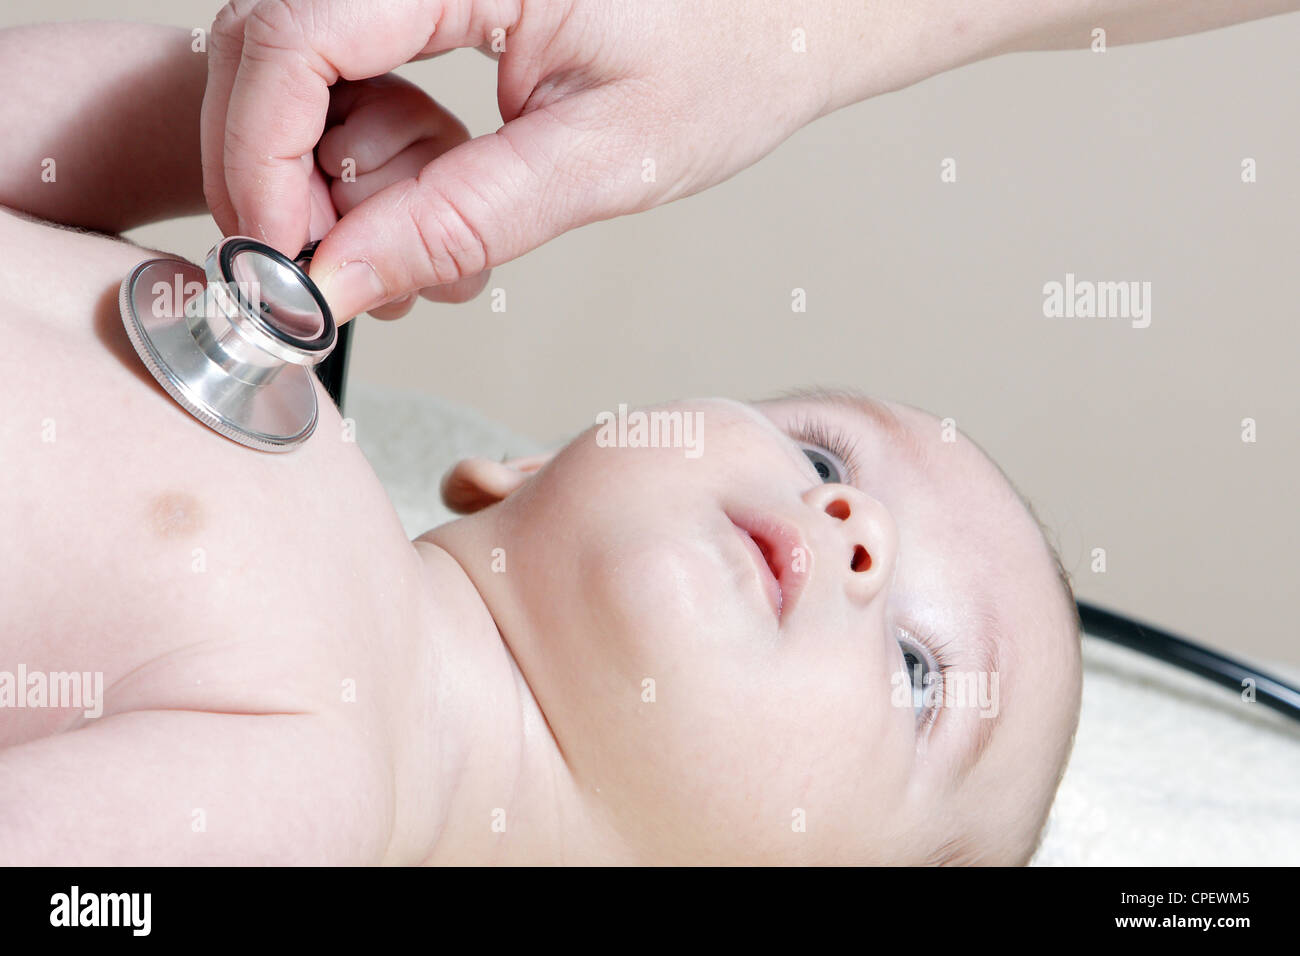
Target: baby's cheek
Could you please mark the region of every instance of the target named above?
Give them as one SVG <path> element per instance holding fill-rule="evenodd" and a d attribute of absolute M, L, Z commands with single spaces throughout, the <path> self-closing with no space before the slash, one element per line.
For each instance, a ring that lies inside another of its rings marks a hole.
<path fill-rule="evenodd" d="M 641 753 L 651 755 L 645 779 L 662 782 L 641 795 L 663 827 L 680 835 L 679 842 L 697 854 L 690 862 L 718 859 L 778 863 L 789 848 L 785 846 L 803 785 L 802 754 L 787 736 L 780 735 L 772 712 L 780 703 L 770 700 L 762 681 L 729 661 L 730 681 L 700 679 L 706 674 L 718 674 L 720 661 L 702 652 L 682 669 L 669 670 L 659 682 L 655 710 L 636 726 Z"/>
<path fill-rule="evenodd" d="M 909 813 L 908 783 L 912 775 L 915 745 L 909 716 L 899 713 L 889 697 L 889 683 L 871 659 L 823 653 L 788 662 L 783 672 L 788 695 L 776 709 L 777 719 L 770 733 L 774 741 L 784 737 L 781 772 L 793 792 L 791 797 L 807 828 L 805 852 L 812 855 L 810 862 L 862 862 L 884 858 L 893 835 Z"/>

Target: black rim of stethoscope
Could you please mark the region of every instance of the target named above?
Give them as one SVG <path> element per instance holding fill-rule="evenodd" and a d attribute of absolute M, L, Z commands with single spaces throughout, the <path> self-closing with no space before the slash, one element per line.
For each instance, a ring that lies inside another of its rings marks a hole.
<path fill-rule="evenodd" d="M 1195 674 L 1238 693 L 1250 688 L 1255 701 L 1300 722 L 1300 689 L 1279 678 L 1262 672 L 1238 660 L 1157 627 L 1083 601 L 1077 601 L 1084 633 L 1128 648 Z"/>
<path fill-rule="evenodd" d="M 298 264 L 279 251 L 270 246 L 255 240 L 239 238 L 228 242 L 222 246 L 219 255 L 219 264 L 223 278 L 233 290 L 238 301 L 261 328 L 287 345 L 308 351 L 321 351 L 329 347 L 336 337 L 337 332 L 331 311 L 315 284 Z M 292 271 L 301 284 L 312 296 L 321 311 L 322 321 L 322 331 L 318 336 L 310 340 L 297 337 L 284 332 L 262 317 L 259 303 L 250 303 L 244 296 L 239 284 L 234 278 L 232 267 L 234 255 L 247 250 L 269 258 Z"/>

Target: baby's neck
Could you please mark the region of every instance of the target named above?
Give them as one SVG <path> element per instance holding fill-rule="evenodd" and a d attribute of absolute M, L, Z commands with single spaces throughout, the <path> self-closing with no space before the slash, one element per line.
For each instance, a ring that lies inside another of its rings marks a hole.
<path fill-rule="evenodd" d="M 408 702 L 409 726 L 398 728 L 396 818 L 390 860 L 412 863 L 441 864 L 545 864 L 589 859 L 588 848 L 598 845 L 597 827 L 530 688 L 477 588 L 453 555 L 426 537 L 414 541 L 421 571 L 414 699 Z"/>

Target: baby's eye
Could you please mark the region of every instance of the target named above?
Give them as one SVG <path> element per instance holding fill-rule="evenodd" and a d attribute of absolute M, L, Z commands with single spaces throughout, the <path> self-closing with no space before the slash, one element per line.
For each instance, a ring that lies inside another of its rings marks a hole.
<path fill-rule="evenodd" d="M 824 483 L 843 483 L 842 473 L 836 462 L 826 454 L 814 448 L 804 447 L 803 451 Z"/>
<path fill-rule="evenodd" d="M 817 421 L 803 419 L 795 423 L 790 429 L 790 436 L 808 459 L 822 482 L 855 485 L 860 475 L 855 443 L 851 435 L 838 428 L 828 427 Z"/>
<path fill-rule="evenodd" d="M 923 651 L 906 640 L 900 640 L 906 675 L 911 688 L 914 713 L 918 722 L 921 722 L 928 709 L 927 691 L 938 678 L 938 673 L 930 664 L 928 658 Z"/>

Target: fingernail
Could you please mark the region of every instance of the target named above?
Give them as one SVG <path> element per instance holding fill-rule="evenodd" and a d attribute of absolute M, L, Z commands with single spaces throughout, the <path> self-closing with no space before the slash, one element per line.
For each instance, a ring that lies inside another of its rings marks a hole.
<path fill-rule="evenodd" d="M 355 260 L 343 264 L 327 276 L 320 284 L 320 289 L 336 318 L 349 318 L 380 304 L 389 297 L 384 283 L 369 263 L 364 260 Z"/>

